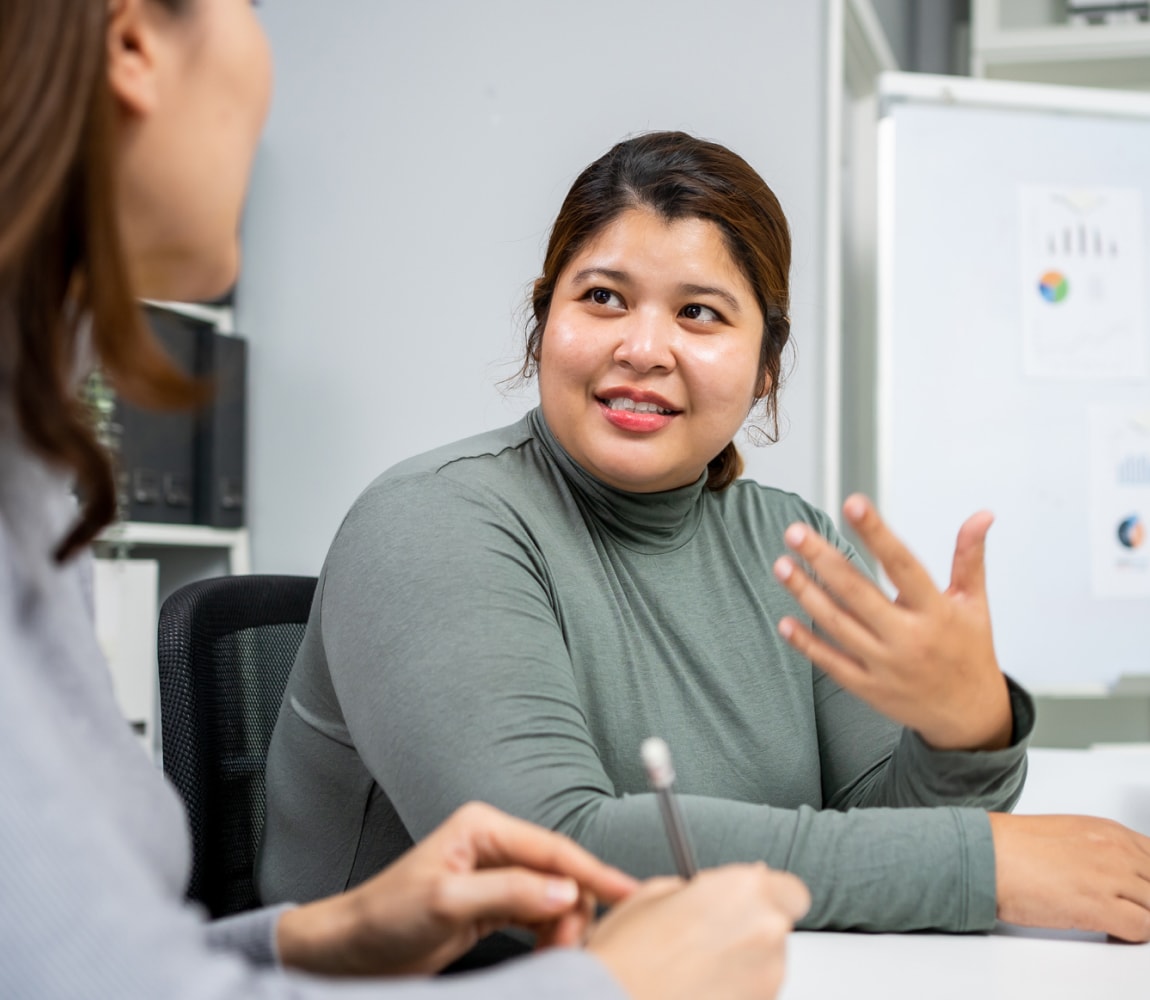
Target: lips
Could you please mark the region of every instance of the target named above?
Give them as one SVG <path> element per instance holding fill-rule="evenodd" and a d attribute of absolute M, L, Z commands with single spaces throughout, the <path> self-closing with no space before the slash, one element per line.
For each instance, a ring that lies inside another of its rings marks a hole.
<path fill-rule="evenodd" d="M 677 409 L 665 398 L 655 393 L 620 387 L 605 390 L 595 396 L 601 411 L 606 420 L 618 429 L 637 434 L 648 434 L 661 430 L 670 424 L 681 411 Z"/>
<path fill-rule="evenodd" d="M 616 387 L 606 389 L 596 394 L 598 400 L 616 410 L 644 412 L 654 407 L 670 415 L 674 415 L 682 411 L 665 398 L 653 392 L 625 387 Z"/>

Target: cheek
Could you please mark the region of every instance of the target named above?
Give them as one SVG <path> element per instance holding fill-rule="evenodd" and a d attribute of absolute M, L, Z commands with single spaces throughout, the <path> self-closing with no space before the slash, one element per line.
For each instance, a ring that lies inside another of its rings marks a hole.
<path fill-rule="evenodd" d="M 253 156 L 270 107 L 272 78 L 271 49 L 259 23 L 250 11 L 245 11 L 242 21 L 229 23 L 225 39 L 221 39 L 213 68 L 216 81 L 216 106 L 221 122 L 235 148 L 233 156 L 242 161 L 250 160 Z"/>
<path fill-rule="evenodd" d="M 273 66 L 270 45 L 261 31 L 256 41 L 250 65 L 253 77 L 252 84 L 253 93 L 252 106 L 254 113 L 254 131 L 257 137 L 262 131 L 270 109 L 273 79 Z"/>
<path fill-rule="evenodd" d="M 560 314 L 553 313 L 549 319 L 542 338 L 539 364 L 541 385 L 549 374 L 554 381 L 579 379 L 589 375 L 596 367 L 597 353 L 593 339 L 581 325 Z"/>
<path fill-rule="evenodd" d="M 694 352 L 693 365 L 682 367 L 696 392 L 717 410 L 738 411 L 740 422 L 753 405 L 758 384 L 758 353 L 749 351 L 740 345 L 723 345 L 716 342 L 706 342 Z"/>

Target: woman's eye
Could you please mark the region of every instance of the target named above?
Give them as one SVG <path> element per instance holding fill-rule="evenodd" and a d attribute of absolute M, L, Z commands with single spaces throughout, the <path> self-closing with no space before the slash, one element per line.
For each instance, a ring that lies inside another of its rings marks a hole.
<path fill-rule="evenodd" d="M 620 306 L 621 302 L 618 296 L 613 292 L 604 288 L 592 288 L 588 294 L 590 299 L 597 305 L 606 306 Z"/>
<path fill-rule="evenodd" d="M 721 322 L 722 318 L 714 309 L 697 303 L 692 303 L 684 307 L 681 312 L 686 319 L 693 321 L 707 323 Z"/>

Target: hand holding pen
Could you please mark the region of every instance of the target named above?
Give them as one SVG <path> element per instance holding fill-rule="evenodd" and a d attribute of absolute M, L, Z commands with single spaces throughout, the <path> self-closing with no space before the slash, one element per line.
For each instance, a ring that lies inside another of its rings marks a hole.
<path fill-rule="evenodd" d="M 695 864 L 682 815 L 673 792 L 674 774 L 666 742 L 656 739 L 645 741 L 641 754 L 652 787 L 657 798 L 680 877 L 652 878 L 604 917 L 592 930 L 586 949 L 605 963 L 633 1000 L 693 1000 L 701 996 L 719 996 L 733 1000 L 764 1000 L 775 996 L 783 979 L 787 933 L 809 907 L 809 894 L 794 875 L 769 870 L 762 862 L 727 865 L 696 873 Z M 653 952 L 662 957 L 654 966 L 645 958 Z"/>

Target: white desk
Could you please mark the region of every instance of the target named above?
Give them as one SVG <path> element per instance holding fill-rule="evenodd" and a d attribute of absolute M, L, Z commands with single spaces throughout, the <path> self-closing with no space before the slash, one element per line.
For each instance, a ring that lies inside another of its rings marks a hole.
<path fill-rule="evenodd" d="M 910 934 L 906 935 L 800 932 L 793 934 L 788 948 L 789 968 L 781 1000 L 1085 1000 L 1150 1000 L 1150 945 L 1128 945 L 1107 941 L 1103 935 L 1028 929 L 1004 926 L 989 935 Z M 1031 750 L 1027 788 L 1016 811 L 1023 813 L 1084 813 L 1114 818 L 1150 836 L 1150 747 L 1087 750 Z"/>
<path fill-rule="evenodd" d="M 1074 935 L 1005 928 L 989 935 L 945 935 L 939 934 L 877 935 L 797 931 L 788 943 L 789 968 L 781 1000 L 1146 1000 L 1150 995 L 1150 945 L 1127 945 L 1105 941 L 1101 936 Z"/>
<path fill-rule="evenodd" d="M 1074 813 L 1100 816 L 1114 819 L 1150 837 L 1150 746 L 1143 744 L 1129 744 L 1089 750 L 1032 749 L 1029 753 L 1029 770 L 1022 797 L 1014 811 L 1021 814 Z M 1150 983 L 1145 996 L 1150 1000 Z"/>

